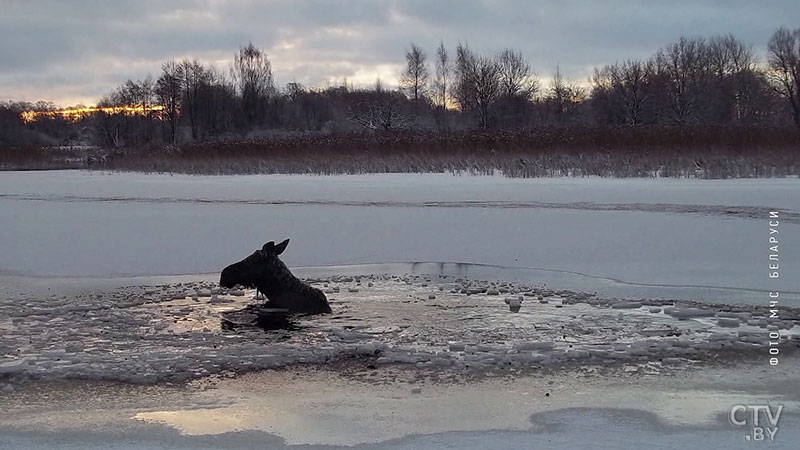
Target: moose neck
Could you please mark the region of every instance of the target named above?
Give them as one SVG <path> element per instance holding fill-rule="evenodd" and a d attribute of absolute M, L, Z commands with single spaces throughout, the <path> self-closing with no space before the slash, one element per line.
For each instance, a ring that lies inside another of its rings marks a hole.
<path fill-rule="evenodd" d="M 260 291 L 264 293 L 268 298 L 279 295 L 286 292 L 298 290 L 302 283 L 293 275 L 282 261 L 276 257 L 269 261 L 265 269 L 269 271 L 272 277 L 259 277 L 256 284 Z M 274 279 L 274 283 L 267 282 L 270 278 Z"/>

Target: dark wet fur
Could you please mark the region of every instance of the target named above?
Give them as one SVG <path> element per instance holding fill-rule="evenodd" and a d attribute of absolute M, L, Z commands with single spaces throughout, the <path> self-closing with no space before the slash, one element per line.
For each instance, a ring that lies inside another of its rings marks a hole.
<path fill-rule="evenodd" d="M 288 240 L 276 245 L 271 240 L 261 249 L 239 262 L 226 267 L 222 272 L 220 280 L 220 285 L 227 288 L 231 288 L 238 284 L 250 288 L 256 288 L 266 296 L 268 300 L 267 306 L 274 308 L 288 308 L 291 312 L 308 314 L 327 313 L 331 312 L 326 296 L 322 291 L 307 284 L 295 277 L 278 257 L 288 245 Z"/>

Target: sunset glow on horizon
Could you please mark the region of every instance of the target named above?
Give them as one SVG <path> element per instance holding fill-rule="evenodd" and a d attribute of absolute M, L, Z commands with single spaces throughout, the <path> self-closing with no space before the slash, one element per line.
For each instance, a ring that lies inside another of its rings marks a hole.
<path fill-rule="evenodd" d="M 138 106 L 121 106 L 107 107 L 89 106 L 59 109 L 55 110 L 43 110 L 39 111 L 33 110 L 23 111 L 21 115 L 23 122 L 28 123 L 35 121 L 43 117 L 52 117 L 59 116 L 69 121 L 76 121 L 96 113 L 101 112 L 108 114 L 145 115 L 155 113 L 158 119 L 165 108 L 161 105 L 155 105 L 144 107 L 140 105 Z"/>

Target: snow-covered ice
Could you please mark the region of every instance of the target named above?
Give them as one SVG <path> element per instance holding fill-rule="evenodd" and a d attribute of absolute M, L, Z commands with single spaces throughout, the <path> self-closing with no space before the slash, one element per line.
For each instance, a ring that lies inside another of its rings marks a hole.
<path fill-rule="evenodd" d="M 800 248 L 800 179 L 732 180 L 728 181 L 623 179 L 516 179 L 453 175 L 265 176 L 221 177 L 65 172 L 5 172 L 0 175 L 0 200 L 4 232 L 0 234 L 0 273 L 37 276 L 93 277 L 214 273 L 271 239 L 293 238 L 284 259 L 290 267 L 396 263 L 421 261 L 489 264 L 506 268 L 500 276 L 509 275 L 519 281 L 548 282 L 550 286 L 625 296 L 651 296 L 759 303 L 764 289 L 782 289 L 787 300 L 800 307 L 800 290 L 793 279 L 767 280 L 765 266 L 768 211 L 777 210 L 781 215 L 781 244 L 788 248 Z M 799 252 L 784 252 L 782 264 L 800 267 Z M 492 278 L 499 273 L 475 273 L 475 278 Z"/>

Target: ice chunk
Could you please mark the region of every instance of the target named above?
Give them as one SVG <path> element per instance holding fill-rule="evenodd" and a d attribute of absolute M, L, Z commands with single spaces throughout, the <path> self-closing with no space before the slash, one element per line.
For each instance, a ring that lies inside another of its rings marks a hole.
<path fill-rule="evenodd" d="M 726 333 L 712 333 L 709 337 L 709 341 L 730 341 L 734 339 L 734 336 L 730 334 Z"/>
<path fill-rule="evenodd" d="M 722 327 L 732 328 L 739 327 L 740 323 L 738 319 L 734 318 L 721 317 L 717 319 L 717 324 Z"/>
<path fill-rule="evenodd" d="M 457 352 L 464 351 L 465 349 L 465 344 L 461 343 L 458 343 L 453 342 L 449 343 L 449 350 L 452 352 Z"/>
<path fill-rule="evenodd" d="M 521 308 L 522 298 L 520 297 L 507 297 L 505 300 L 505 304 L 509 305 L 509 309 L 513 312 L 519 312 L 520 308 Z"/>
<path fill-rule="evenodd" d="M 431 364 L 434 366 L 439 367 L 447 367 L 451 365 L 453 363 L 450 359 L 442 357 L 436 357 L 431 360 Z"/>
<path fill-rule="evenodd" d="M 553 349 L 554 345 L 553 341 L 544 341 L 540 342 L 524 342 L 516 344 L 512 348 L 518 351 L 545 350 L 549 350 Z"/>
<path fill-rule="evenodd" d="M 28 361 L 24 359 L 17 359 L 19 360 L 14 360 L 0 363 L 0 374 L 12 374 L 24 372 L 28 365 Z"/>
<path fill-rule="evenodd" d="M 669 315 L 676 318 L 683 319 L 698 317 L 707 317 L 716 315 L 714 311 L 705 309 L 689 307 L 664 307 L 664 312 Z"/>
<path fill-rule="evenodd" d="M 641 302 L 619 302 L 612 304 L 612 308 L 617 309 L 634 309 L 639 308 L 643 305 L 642 304 Z"/>

